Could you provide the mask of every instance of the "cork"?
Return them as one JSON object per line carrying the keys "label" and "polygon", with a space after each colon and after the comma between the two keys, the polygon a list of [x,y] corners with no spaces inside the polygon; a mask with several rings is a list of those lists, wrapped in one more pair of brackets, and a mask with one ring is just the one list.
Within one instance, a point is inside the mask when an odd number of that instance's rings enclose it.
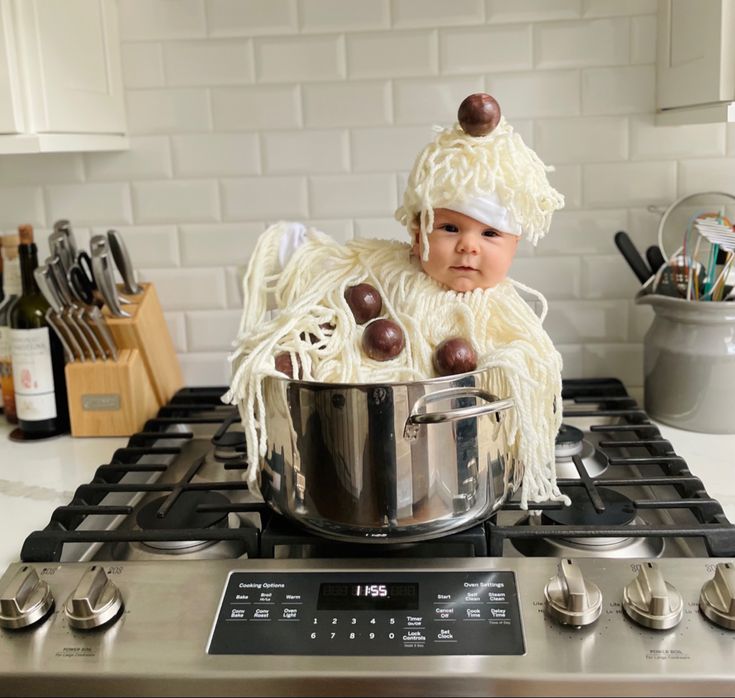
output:
{"label": "cork", "polygon": [[9,260],[15,259],[18,255],[18,247],[20,240],[18,235],[14,233],[4,235],[0,236],[0,245],[2,248],[2,252],[5,258]]}
{"label": "cork", "polygon": [[20,244],[24,244],[29,245],[33,243],[33,227],[28,224],[18,226],[18,231],[20,240]]}

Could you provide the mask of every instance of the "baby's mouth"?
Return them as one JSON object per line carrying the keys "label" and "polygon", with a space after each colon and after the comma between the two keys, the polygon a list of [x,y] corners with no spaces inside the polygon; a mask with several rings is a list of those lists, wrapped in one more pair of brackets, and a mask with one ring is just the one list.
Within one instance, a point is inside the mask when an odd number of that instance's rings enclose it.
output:
{"label": "baby's mouth", "polygon": [[458,271],[468,272],[471,271],[478,271],[477,269],[469,266],[465,266],[460,265],[456,266],[452,266],[451,269]]}

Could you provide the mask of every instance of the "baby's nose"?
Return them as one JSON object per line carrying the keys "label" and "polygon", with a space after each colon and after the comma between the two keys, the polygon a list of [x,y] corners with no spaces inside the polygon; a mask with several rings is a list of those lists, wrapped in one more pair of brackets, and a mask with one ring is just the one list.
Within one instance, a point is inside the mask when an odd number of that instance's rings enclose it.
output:
{"label": "baby's nose", "polygon": [[476,236],[470,233],[467,233],[459,235],[457,247],[458,251],[464,253],[476,254],[479,249],[479,242],[476,238]]}

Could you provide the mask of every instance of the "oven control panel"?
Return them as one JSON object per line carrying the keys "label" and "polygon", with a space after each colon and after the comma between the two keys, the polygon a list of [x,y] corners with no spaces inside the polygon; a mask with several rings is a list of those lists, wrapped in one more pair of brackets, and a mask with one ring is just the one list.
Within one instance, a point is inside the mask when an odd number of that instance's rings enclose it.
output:
{"label": "oven control panel", "polygon": [[228,577],[208,647],[209,654],[257,655],[521,655],[525,652],[515,575],[508,571],[476,572],[370,572],[338,573],[310,572],[258,573],[234,571]]}

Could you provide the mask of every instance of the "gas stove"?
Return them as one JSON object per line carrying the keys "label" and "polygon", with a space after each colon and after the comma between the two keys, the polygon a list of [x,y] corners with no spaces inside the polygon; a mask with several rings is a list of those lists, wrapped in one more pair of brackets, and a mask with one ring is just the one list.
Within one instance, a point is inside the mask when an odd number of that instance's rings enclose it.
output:
{"label": "gas stove", "polygon": [[573,504],[541,503],[522,511],[516,496],[485,522],[445,537],[413,544],[357,544],[320,538],[278,515],[246,489],[244,437],[236,410],[219,402],[225,388],[184,388],[83,486],[68,505],[55,510],[46,529],[30,533],[21,548],[21,562],[11,565],[0,581],[0,694],[238,694],[445,695],[540,694],[591,695],[732,694],[735,680],[735,527],[617,379],[565,380],[563,388],[563,426],[557,438],[557,481]]}

